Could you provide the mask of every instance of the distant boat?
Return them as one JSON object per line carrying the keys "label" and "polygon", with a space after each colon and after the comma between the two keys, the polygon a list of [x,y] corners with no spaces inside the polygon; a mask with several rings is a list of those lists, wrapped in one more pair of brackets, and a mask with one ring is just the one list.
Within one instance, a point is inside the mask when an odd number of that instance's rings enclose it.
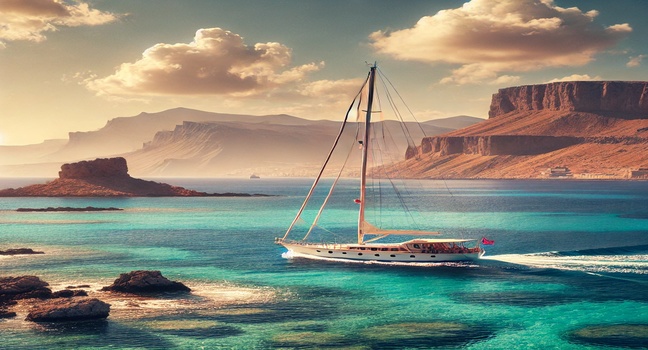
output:
{"label": "distant boat", "polygon": [[249,178],[252,179],[260,179],[260,176],[259,176],[255,174],[251,174]]}
{"label": "distant boat", "polygon": [[[320,171],[296,216],[283,237],[274,239],[276,243],[283,246],[296,256],[308,258],[327,258],[347,260],[418,263],[429,262],[469,261],[478,259],[485,253],[477,239],[449,238],[416,238],[398,243],[371,243],[393,235],[416,236],[438,235],[440,232],[379,228],[368,222],[365,215],[366,205],[371,198],[367,195],[367,183],[373,184],[372,179],[368,179],[368,158],[377,159],[376,152],[382,151],[380,146],[372,148],[372,143],[378,143],[377,139],[385,138],[386,130],[372,128],[372,110],[374,99],[377,66],[374,64],[370,69],[369,74],[356,98],[349,108],[338,135]],[[350,113],[355,108],[361,122],[356,139],[361,151],[359,182],[359,198],[355,200],[359,207],[357,227],[357,243],[338,243],[308,242],[307,239],[317,224],[340,176],[335,181],[307,233],[300,241],[288,238],[296,223],[304,221],[302,215],[318,184],[343,132]],[[359,99],[364,101],[366,95],[366,103],[361,103],[366,109],[361,109]],[[381,74],[381,81],[389,81]],[[366,94],[361,93],[366,87]],[[374,236],[366,240],[366,236]],[[363,111],[364,117],[360,116]]]}

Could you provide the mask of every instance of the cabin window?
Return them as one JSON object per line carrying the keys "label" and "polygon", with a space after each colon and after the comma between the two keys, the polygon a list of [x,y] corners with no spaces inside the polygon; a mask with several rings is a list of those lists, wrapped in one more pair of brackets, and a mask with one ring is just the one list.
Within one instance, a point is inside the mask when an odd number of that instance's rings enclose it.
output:
{"label": "cabin window", "polygon": [[415,255],[410,255],[410,258],[415,258]]}
{"label": "cabin window", "polygon": [[391,251],[399,251],[399,249],[397,248],[391,248]]}
{"label": "cabin window", "polygon": [[419,244],[413,244],[413,247],[419,249],[420,248]]}
{"label": "cabin window", "polygon": [[342,254],[347,254],[347,252],[342,252]]}
{"label": "cabin window", "polygon": [[429,256],[432,258],[433,258],[437,257],[434,255]]}
{"label": "cabin window", "polygon": [[363,255],[363,253],[358,253],[358,255]]}
{"label": "cabin window", "polygon": [[376,248],[371,248],[371,251],[375,251],[378,249]]}
{"label": "cabin window", "polygon": [[392,258],[397,256],[393,254],[389,256],[392,257]]}
{"label": "cabin window", "polygon": [[320,250],[316,250],[318,252],[322,252]]}
{"label": "cabin window", "polygon": [[386,248],[382,248],[381,251],[387,251],[390,249]]}
{"label": "cabin window", "polygon": [[332,251],[328,251],[329,255],[330,254],[334,253]]}
{"label": "cabin window", "polygon": [[381,255],[379,254],[375,254],[376,257],[379,257]]}

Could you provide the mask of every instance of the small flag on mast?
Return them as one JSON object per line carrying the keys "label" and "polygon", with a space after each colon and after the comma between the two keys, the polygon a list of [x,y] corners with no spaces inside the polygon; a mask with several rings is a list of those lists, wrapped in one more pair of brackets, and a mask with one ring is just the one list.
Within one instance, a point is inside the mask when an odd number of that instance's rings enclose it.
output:
{"label": "small flag on mast", "polygon": [[357,204],[360,204],[361,202],[361,200],[360,199],[356,199],[353,201]]}
{"label": "small flag on mast", "polygon": [[482,237],[481,243],[484,245],[492,245],[496,242],[494,240],[490,240],[484,237]]}

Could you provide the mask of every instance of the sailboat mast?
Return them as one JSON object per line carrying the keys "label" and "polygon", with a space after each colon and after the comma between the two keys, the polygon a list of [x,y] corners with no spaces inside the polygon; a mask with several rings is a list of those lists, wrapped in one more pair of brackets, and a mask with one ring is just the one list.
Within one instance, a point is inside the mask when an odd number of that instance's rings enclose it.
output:
{"label": "sailboat mast", "polygon": [[373,100],[376,69],[376,63],[370,69],[369,77],[368,92],[367,108],[365,116],[365,129],[362,144],[362,158],[360,180],[360,204],[358,222],[358,244],[362,244],[364,236],[365,209],[366,187],[366,178],[371,126],[371,117]]}

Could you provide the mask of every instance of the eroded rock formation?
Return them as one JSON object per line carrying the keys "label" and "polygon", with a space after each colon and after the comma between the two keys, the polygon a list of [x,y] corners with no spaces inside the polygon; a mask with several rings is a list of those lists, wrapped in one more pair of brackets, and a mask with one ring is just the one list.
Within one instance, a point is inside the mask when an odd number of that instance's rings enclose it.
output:
{"label": "eroded rock formation", "polygon": [[131,293],[137,294],[142,293],[178,292],[189,292],[192,290],[180,282],[172,281],[163,276],[160,271],[151,271],[139,270],[122,274],[114,281],[112,285],[102,288],[102,291],[109,291]]}
{"label": "eroded rock formation", "polygon": [[596,112],[613,112],[620,118],[634,119],[640,115],[648,116],[648,82],[604,81],[575,81],[571,82],[560,82],[545,84],[520,86],[501,89],[493,95],[488,118],[493,118],[514,111],[546,110],[561,111]]}
{"label": "eroded rock formation", "polygon": [[31,321],[40,322],[75,321],[82,320],[108,318],[110,310],[110,304],[104,302],[95,298],[77,298],[73,299],[53,299],[36,305],[29,313],[26,319]]}

